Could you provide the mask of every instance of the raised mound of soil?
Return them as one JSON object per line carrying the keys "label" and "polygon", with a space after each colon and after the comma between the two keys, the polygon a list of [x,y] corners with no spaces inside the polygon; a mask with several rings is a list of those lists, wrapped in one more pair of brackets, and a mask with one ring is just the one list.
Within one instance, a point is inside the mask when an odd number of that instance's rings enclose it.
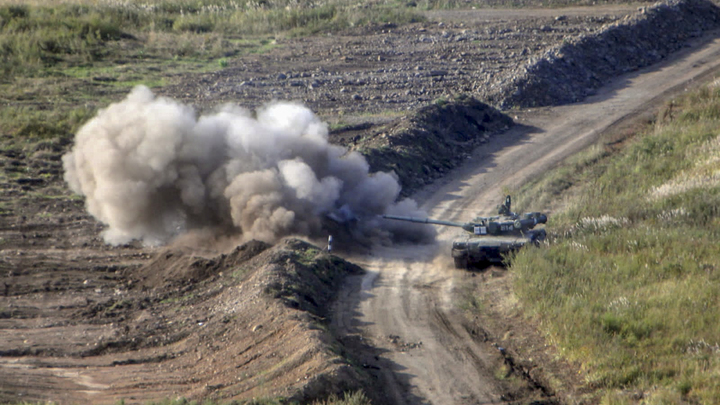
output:
{"label": "raised mound of soil", "polygon": [[364,136],[357,136],[347,143],[349,147],[364,154],[373,171],[393,171],[399,178],[403,191],[406,195],[441,176],[467,158],[472,150],[481,144],[487,142],[490,137],[506,130],[513,125],[512,119],[494,108],[472,97],[461,96],[451,101],[440,101],[422,108],[415,113],[392,122],[381,127]]}
{"label": "raised mound of soil", "polygon": [[186,253],[173,249],[169,249],[156,255],[153,259],[138,269],[126,275],[142,288],[164,289],[168,288],[189,286],[205,280],[212,276],[216,276],[223,272],[237,267],[270,247],[267,243],[259,241],[251,241],[236,248],[229,254],[211,258],[207,258]]}
{"label": "raised mound of soil", "polygon": [[566,104],[583,100],[613,77],[651,65],[684,47],[690,39],[700,36],[705,31],[720,28],[720,8],[709,0],[672,0],[639,9],[639,12],[622,20],[607,25],[597,32],[570,38],[534,57],[526,64],[504,75],[492,86],[486,89],[480,97],[503,109],[518,107],[522,108]]}
{"label": "raised mound of soil", "polygon": [[[362,388],[366,380],[339,354],[343,351],[324,325],[329,305],[345,276],[361,272],[358,267],[300,240],[287,239],[272,247],[260,242],[250,242],[225,255],[202,257],[187,251],[164,249],[140,266],[118,266],[111,271],[104,268],[96,278],[88,278],[88,290],[63,289],[0,297],[0,318],[4,343],[0,356],[0,402],[15,402],[19,391],[24,401],[49,401],[65,403],[113,403],[121,400],[136,403],[180,397],[223,400],[280,397],[303,402]],[[43,262],[38,261],[34,273],[42,272]],[[52,262],[54,272],[64,270]],[[26,381],[38,381],[29,386]]]}

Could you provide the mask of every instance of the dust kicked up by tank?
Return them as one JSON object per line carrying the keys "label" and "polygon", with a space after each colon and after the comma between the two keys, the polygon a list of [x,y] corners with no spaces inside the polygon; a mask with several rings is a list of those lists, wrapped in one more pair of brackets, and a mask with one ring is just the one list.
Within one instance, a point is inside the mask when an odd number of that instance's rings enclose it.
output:
{"label": "dust kicked up by tank", "polygon": [[395,177],[387,172],[370,173],[368,164],[362,155],[328,143],[328,128],[309,109],[299,104],[278,102],[269,104],[254,113],[237,106],[225,105],[212,114],[199,116],[191,107],[167,98],[155,96],[147,87],[137,86],[125,99],[102,110],[76,133],[74,148],[63,157],[66,181],[73,191],[85,196],[88,212],[107,226],[102,236],[110,244],[120,244],[136,239],[152,245],[167,243],[177,236],[197,229],[214,229],[241,235],[242,240],[257,239],[270,242],[288,234],[321,235],[329,217],[336,222],[351,224],[356,237],[371,239],[432,239],[432,231],[422,227],[410,229],[382,221],[378,216],[385,213],[420,214],[414,201],[406,199],[398,202],[400,187]]}

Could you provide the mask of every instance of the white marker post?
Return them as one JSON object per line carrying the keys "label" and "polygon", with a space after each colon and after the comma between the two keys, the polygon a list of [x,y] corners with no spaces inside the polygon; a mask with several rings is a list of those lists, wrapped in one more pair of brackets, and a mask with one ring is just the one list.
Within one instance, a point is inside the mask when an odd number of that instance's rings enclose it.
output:
{"label": "white marker post", "polygon": [[332,251],[332,245],[333,239],[332,235],[329,235],[328,238],[328,242],[327,251],[330,252]]}

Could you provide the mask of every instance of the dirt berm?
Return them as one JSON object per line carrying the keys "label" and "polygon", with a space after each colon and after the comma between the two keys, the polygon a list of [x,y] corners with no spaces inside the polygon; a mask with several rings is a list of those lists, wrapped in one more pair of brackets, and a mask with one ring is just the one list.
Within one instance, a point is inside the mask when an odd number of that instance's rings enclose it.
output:
{"label": "dirt berm", "polygon": [[[333,255],[329,255],[308,243],[295,239],[286,239],[272,246],[259,242],[251,242],[235,249],[232,253],[208,259],[171,251],[159,256],[129,276],[144,288],[156,287],[161,291],[173,291],[173,287],[179,287],[178,294],[163,299],[159,307],[165,309],[166,317],[181,325],[166,328],[176,335],[188,335],[187,339],[166,347],[164,354],[175,359],[167,363],[179,368],[191,367],[196,378],[194,391],[201,396],[204,390],[209,398],[230,399],[276,396],[303,403],[330,395],[358,389],[364,385],[363,377],[340,355],[341,351],[333,337],[329,336],[324,325],[329,305],[345,276],[362,272],[360,268]],[[174,305],[161,305],[167,301]]]}
{"label": "dirt berm", "polygon": [[[86,273],[85,289],[56,288],[13,297],[5,295],[0,306],[0,315],[5,333],[0,354],[0,403],[11,403],[20,399],[66,403],[110,403],[122,400],[132,403],[182,396],[223,400],[280,397],[302,403],[366,386],[365,378],[343,357],[335,339],[326,332],[325,319],[329,305],[345,276],[362,272],[360,268],[298,239],[286,239],[273,246],[260,242],[251,242],[238,247],[229,254],[207,257],[198,256],[187,248],[164,249],[143,265],[117,265]],[[42,261],[34,260],[39,264],[25,275],[19,273],[13,276],[13,291],[42,271]],[[108,289],[115,294],[100,294]]]}
{"label": "dirt berm", "polygon": [[705,0],[672,0],[641,8],[639,12],[620,21],[609,24],[597,32],[566,39],[561,43],[548,49],[540,55],[532,58],[527,64],[505,74],[495,83],[482,91],[479,97],[502,109],[517,107],[523,108],[566,104],[583,100],[613,77],[654,64],[683,47],[693,38],[701,36],[703,32],[720,27],[720,9],[712,2]]}
{"label": "dirt berm", "polygon": [[364,136],[355,136],[346,146],[363,153],[373,171],[395,172],[399,179],[404,193],[407,194],[429,183],[468,158],[472,150],[492,136],[508,129],[513,123],[512,119],[494,108],[472,97],[460,96],[451,101],[438,100],[433,104],[421,108],[413,114],[390,123]]}

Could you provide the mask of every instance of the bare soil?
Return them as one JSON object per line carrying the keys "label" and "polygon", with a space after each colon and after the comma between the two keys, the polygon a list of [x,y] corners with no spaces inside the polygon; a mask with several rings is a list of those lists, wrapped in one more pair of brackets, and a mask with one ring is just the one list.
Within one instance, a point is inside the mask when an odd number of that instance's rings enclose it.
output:
{"label": "bare soil", "polygon": [[[0,162],[8,179],[0,188],[0,402],[51,401],[62,403],[137,403],[181,396],[196,399],[242,399],[279,396],[303,402],[335,392],[364,388],[376,403],[474,403],[535,400],[558,402],[583,394],[582,383],[560,372],[566,366],[552,362],[533,326],[518,316],[501,268],[480,273],[451,271],[441,246],[452,237],[443,233],[439,247],[380,248],[369,255],[348,257],[368,271],[362,276],[354,266],[292,239],[271,247],[256,243],[235,247],[231,238],[216,240],[202,234],[192,235],[170,247],[151,248],[133,244],[115,247],[105,245],[99,235],[102,228],[62,184],[61,157],[68,147],[68,139],[2,148]],[[161,91],[205,109],[226,101],[254,108],[273,98],[303,101],[332,124],[337,143],[357,134],[357,125],[373,126],[437,99],[475,90],[501,71],[518,65],[535,53],[573,33],[594,30],[635,10],[632,5],[560,10],[483,10],[429,13],[429,22],[400,27],[379,26],[328,36],[280,40],[280,46],[265,54],[239,58],[219,73],[183,77],[181,84]],[[469,154],[467,164],[415,195],[432,216],[462,220],[496,205],[503,186],[512,186],[550,167],[587,144],[625,117],[641,117],[651,104],[716,69],[720,45],[708,38],[661,65],[621,78],[585,104],[514,113],[520,125]],[[469,320],[457,303],[470,289],[498,303],[481,317]],[[500,315],[505,323],[487,320]],[[337,287],[349,275],[345,289]]]}
{"label": "bare soil", "polygon": [[369,26],[344,32],[297,39],[276,38],[278,47],[267,53],[247,56],[229,62],[229,66],[221,71],[199,77],[194,75],[178,85],[164,89],[165,93],[204,109],[224,102],[232,102],[254,110],[272,99],[298,101],[307,105],[336,128],[335,135],[341,138],[344,126],[383,123],[439,99],[450,99],[460,94],[480,91],[500,73],[523,64],[533,56],[568,37],[583,33],[591,33],[636,11],[638,6],[616,5],[611,7],[576,8],[549,10],[484,10],[434,11],[427,14],[428,22],[397,26],[390,24]]}

